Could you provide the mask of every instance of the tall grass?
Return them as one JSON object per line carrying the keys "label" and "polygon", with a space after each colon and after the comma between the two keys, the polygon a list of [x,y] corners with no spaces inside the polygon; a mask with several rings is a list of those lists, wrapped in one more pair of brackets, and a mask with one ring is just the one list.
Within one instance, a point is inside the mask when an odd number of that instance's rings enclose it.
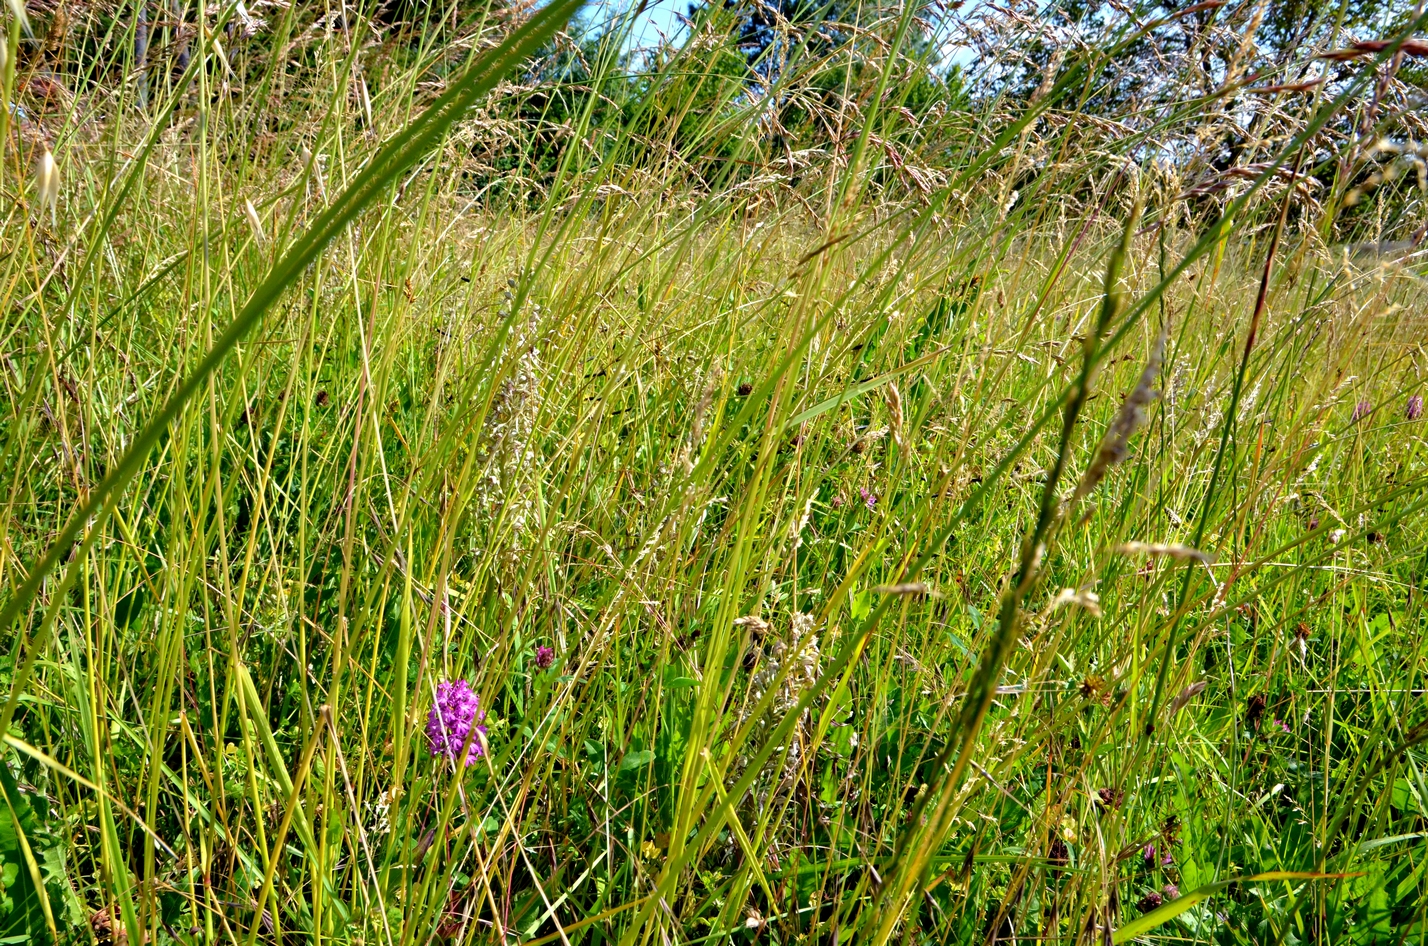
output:
{"label": "tall grass", "polygon": [[[563,76],[526,59],[576,6],[567,2],[527,17],[435,11],[393,30],[354,9],[249,9],[79,8],[65,41],[22,54],[22,25],[9,18],[3,228],[3,569],[8,649],[0,936],[90,942],[920,942],[1174,938],[1199,942],[1421,942],[1428,930],[1425,676],[1422,267],[1331,244],[1342,214],[1375,246],[1413,227],[1359,179],[1365,148],[1321,195],[1302,176],[1340,129],[1378,130],[1395,47],[1356,54],[1356,71],[1263,115],[1237,191],[1115,127],[1092,144],[1090,99],[1112,63],[1165,25],[1132,22],[1054,62],[1031,97],[989,95],[908,110],[920,9],[854,25],[886,40],[878,57],[790,43],[764,97],[727,60],[730,22],[714,16],[627,81],[620,20],[601,44],[555,43],[584,62]],[[426,732],[438,685],[462,678],[479,696],[486,728],[471,766],[431,753]],[[781,140],[767,95],[804,103],[833,134],[805,150]],[[1213,132],[1223,88],[1156,119],[1161,139]],[[29,168],[48,148],[62,184],[52,217]],[[59,85],[67,107],[39,98],[40,75]],[[873,91],[829,94],[829,74]],[[1285,73],[1322,67],[1309,49]]]}

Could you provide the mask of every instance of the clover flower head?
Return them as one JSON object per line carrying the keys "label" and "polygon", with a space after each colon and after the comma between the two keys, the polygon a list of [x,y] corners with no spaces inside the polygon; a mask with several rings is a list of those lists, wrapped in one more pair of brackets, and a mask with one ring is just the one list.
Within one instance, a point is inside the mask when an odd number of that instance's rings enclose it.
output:
{"label": "clover flower head", "polygon": [[873,510],[877,502],[877,496],[864,487],[859,486],[859,491],[861,498],[869,510]]}
{"label": "clover flower head", "polygon": [[538,645],[535,651],[535,662],[538,669],[543,670],[548,669],[554,661],[555,654],[553,648],[543,645]]}
{"label": "clover flower head", "polygon": [[429,712],[426,730],[431,753],[435,756],[443,756],[454,761],[466,746],[465,764],[469,764],[485,753],[484,738],[488,728],[482,724],[486,715],[479,707],[479,697],[464,679],[438,684],[436,698]]}
{"label": "clover flower head", "polygon": [[1406,418],[1411,421],[1417,420],[1423,415],[1423,395],[1415,394],[1408,399],[1405,411]]}

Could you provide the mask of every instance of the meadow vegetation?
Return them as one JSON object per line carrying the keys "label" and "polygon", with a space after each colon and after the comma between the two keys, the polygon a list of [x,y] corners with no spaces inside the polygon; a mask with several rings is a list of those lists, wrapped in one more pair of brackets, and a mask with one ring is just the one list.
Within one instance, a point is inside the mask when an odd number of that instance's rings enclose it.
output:
{"label": "meadow vegetation", "polygon": [[579,2],[200,5],[166,2],[8,4],[0,252],[0,465],[9,497],[0,510],[0,732],[0,942],[409,943],[1423,943],[1428,937],[1425,318],[1421,12],[1366,4],[992,7],[709,5],[654,50],[631,49],[632,15],[576,14]]}

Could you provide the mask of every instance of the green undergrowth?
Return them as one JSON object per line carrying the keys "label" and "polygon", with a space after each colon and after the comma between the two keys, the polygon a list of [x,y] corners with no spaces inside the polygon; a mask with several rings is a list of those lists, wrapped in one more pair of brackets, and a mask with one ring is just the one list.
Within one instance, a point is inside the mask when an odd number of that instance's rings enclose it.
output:
{"label": "green undergrowth", "polygon": [[[205,356],[363,170],[427,101],[390,79],[375,135],[359,95],[252,166],[232,146],[251,96],[169,124],[131,175],[147,126],[115,120],[114,140],[71,138],[57,214],[17,199],[3,213],[3,582],[20,609],[0,671],[16,701],[0,778],[0,941],[516,943],[1123,941],[1133,935],[1212,943],[1421,942],[1428,934],[1425,571],[1424,293],[1418,269],[1349,255],[1247,197],[1217,223],[1183,213],[1156,174],[1111,164],[1088,179],[1098,213],[1084,214],[1049,177],[1006,200],[1016,168],[988,183],[973,162],[950,190],[896,195],[838,167],[800,190],[650,184],[649,169],[569,164],[536,207],[477,200],[465,124],[393,175],[300,267],[206,376]],[[486,714],[481,756],[464,768],[430,751],[426,727],[438,683],[466,679]],[[79,509],[113,497],[74,533],[30,600],[20,589]],[[28,186],[12,153],[3,186],[19,198]],[[142,432],[168,403],[176,412],[150,444]],[[132,478],[109,490],[136,444]]]}

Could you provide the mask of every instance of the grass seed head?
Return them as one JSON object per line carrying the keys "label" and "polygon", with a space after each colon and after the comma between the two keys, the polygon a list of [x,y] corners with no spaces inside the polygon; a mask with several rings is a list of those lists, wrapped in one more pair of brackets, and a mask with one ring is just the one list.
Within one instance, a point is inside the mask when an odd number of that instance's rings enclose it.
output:
{"label": "grass seed head", "polygon": [[1129,439],[1145,420],[1145,408],[1159,394],[1151,387],[1160,371],[1169,326],[1168,321],[1160,331],[1151,353],[1136,385],[1125,398],[1120,409],[1104,435],[1095,457],[1087,469],[1076,489],[1071,505],[1075,506],[1096,487],[1110,468],[1123,462],[1129,454]]}
{"label": "grass seed head", "polygon": [[41,150],[36,160],[35,173],[35,187],[37,208],[42,213],[47,210],[50,214],[52,226],[55,220],[60,186],[60,178],[57,164],[51,151],[47,146],[42,145]]}
{"label": "grass seed head", "polygon": [[244,211],[249,226],[253,233],[256,242],[260,247],[266,243],[266,238],[258,212],[250,199],[244,199]]}

